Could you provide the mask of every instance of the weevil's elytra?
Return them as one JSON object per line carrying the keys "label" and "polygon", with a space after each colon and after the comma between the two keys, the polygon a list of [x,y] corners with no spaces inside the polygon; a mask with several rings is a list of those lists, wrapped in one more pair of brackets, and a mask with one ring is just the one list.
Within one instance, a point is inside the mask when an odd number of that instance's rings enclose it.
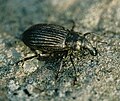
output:
{"label": "weevil's elytra", "polygon": [[68,33],[68,31],[63,28],[64,27],[54,25],[52,24],[37,24],[39,25],[35,25],[30,28],[23,33],[22,38],[23,42],[30,48],[32,49],[44,51],[49,51],[47,50],[51,51],[54,50],[52,51],[58,50],[56,51],[63,50],[65,47],[65,40]]}
{"label": "weevil's elytra", "polygon": [[[92,45],[85,36],[87,35],[83,34],[85,35],[81,35],[79,32],[75,32],[73,29],[74,27],[73,25],[72,30],[65,29],[64,27],[58,25],[52,24],[36,24],[38,25],[34,25],[26,30],[22,35],[22,40],[26,46],[28,46],[31,50],[35,52],[35,56],[30,57],[23,59],[26,60],[31,59],[33,57],[38,57],[38,60],[44,59],[46,62],[47,63],[52,63],[57,66],[59,66],[57,71],[59,71],[59,67],[60,69],[62,66],[62,62],[63,58],[65,58],[68,54],[69,52],[70,60],[74,68],[75,73],[76,75],[76,72],[73,60],[73,53],[71,52],[75,51],[82,52],[80,51],[85,50],[87,49],[92,56],[96,56],[98,53],[96,48],[92,46]],[[40,54],[36,51],[41,51],[43,55]],[[76,78],[75,76],[75,80],[76,82]],[[50,59],[54,58],[53,59],[53,60]],[[58,74],[57,72],[56,74]],[[21,63],[21,60],[20,61]],[[55,62],[57,63],[54,63]]]}

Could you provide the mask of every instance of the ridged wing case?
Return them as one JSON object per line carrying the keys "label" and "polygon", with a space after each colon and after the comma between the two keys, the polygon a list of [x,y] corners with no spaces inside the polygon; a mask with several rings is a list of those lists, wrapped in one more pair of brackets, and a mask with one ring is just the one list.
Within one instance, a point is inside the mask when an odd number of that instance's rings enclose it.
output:
{"label": "ridged wing case", "polygon": [[37,50],[52,51],[52,50],[55,51],[59,51],[64,50],[65,46],[65,41],[67,36],[69,32],[67,30],[66,31],[64,27],[58,25],[50,24],[38,24],[36,25],[35,25],[31,27],[22,34],[22,40],[29,48]]}

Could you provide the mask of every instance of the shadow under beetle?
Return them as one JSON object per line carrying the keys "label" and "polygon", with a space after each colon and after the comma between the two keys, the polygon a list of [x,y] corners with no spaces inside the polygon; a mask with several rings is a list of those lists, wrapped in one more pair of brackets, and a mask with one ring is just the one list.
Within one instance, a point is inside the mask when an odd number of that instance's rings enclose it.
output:
{"label": "shadow under beetle", "polygon": [[80,52],[86,50],[93,56],[96,56],[98,53],[96,48],[92,46],[92,45],[87,39],[85,36],[90,33],[85,33],[84,35],[80,35],[80,33],[73,30],[75,26],[75,23],[73,26],[71,30],[66,29],[63,27],[59,25],[51,24],[36,24],[26,30],[22,35],[22,40],[26,46],[28,46],[35,54],[35,55],[30,57],[24,58],[24,59],[17,62],[17,63],[25,61],[31,59],[35,57],[37,57],[38,60],[43,61],[41,60],[45,61],[45,64],[49,64],[49,66],[51,62],[52,66],[49,67],[54,69],[52,70],[55,70],[56,76],[57,79],[60,68],[62,68],[62,65],[63,59],[67,57],[68,56],[70,56],[70,60],[74,69],[75,75],[74,80],[74,84],[76,80],[77,81],[76,75],[76,71],[73,60],[73,51],[77,51]]}

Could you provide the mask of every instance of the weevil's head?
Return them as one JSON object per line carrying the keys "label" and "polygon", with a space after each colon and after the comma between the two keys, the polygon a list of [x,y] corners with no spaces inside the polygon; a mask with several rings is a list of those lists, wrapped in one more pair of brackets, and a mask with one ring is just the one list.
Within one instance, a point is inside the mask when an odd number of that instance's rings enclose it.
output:
{"label": "weevil's head", "polygon": [[67,39],[67,46],[73,50],[77,51],[81,51],[85,52],[87,50],[92,56],[96,56],[98,53],[97,49],[94,47],[92,45],[85,36],[86,35],[81,35],[81,33],[76,32],[72,32],[72,35],[71,33]]}
{"label": "weevil's head", "polygon": [[79,36],[81,35],[79,35],[78,40],[76,43],[76,48],[83,51],[88,50],[88,51],[92,56],[96,56],[98,53],[97,49],[91,45],[93,44],[90,43],[90,41],[88,41],[87,37],[86,39],[84,35]]}

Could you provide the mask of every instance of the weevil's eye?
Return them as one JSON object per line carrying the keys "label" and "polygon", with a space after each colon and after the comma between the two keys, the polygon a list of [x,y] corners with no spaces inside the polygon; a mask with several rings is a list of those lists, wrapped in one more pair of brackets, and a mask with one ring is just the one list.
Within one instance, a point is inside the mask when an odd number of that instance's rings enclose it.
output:
{"label": "weevil's eye", "polygon": [[92,50],[89,50],[90,54],[94,56],[95,56],[99,53],[98,52],[97,50],[94,46]]}

